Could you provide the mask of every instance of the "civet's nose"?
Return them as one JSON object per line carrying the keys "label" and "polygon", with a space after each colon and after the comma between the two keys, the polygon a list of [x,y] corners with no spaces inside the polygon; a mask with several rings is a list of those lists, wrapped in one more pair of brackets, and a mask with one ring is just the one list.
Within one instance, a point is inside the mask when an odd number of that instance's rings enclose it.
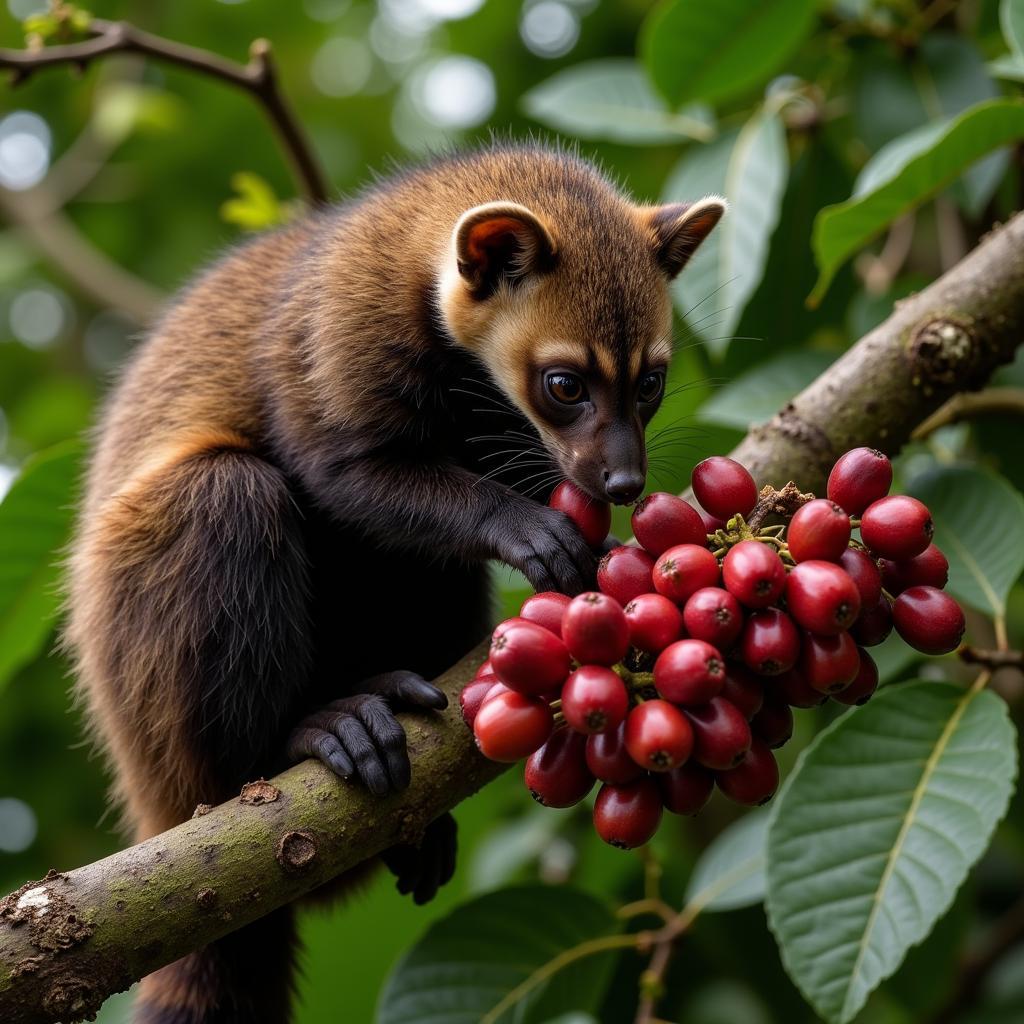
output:
{"label": "civet's nose", "polygon": [[635,500],[642,493],[645,483],[645,476],[636,470],[628,469],[619,469],[611,472],[605,471],[605,490],[609,500],[616,504],[627,504]]}

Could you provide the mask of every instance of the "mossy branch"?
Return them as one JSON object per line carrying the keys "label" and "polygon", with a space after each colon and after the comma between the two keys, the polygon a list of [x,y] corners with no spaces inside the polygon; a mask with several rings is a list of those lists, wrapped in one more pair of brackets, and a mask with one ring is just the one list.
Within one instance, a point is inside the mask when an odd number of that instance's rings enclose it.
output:
{"label": "mossy branch", "polygon": [[[308,761],[267,782],[249,786],[243,795],[146,842],[93,864],[28,883],[0,902],[0,1018],[8,1024],[68,1023],[93,1016],[105,998],[146,974],[282,906],[395,843],[414,839],[428,822],[477,790],[503,770],[480,757],[459,717],[457,695],[485,654],[481,645],[437,681],[452,701],[441,715],[406,716],[413,780],[407,791],[381,802]],[[996,367],[1010,360],[1024,336],[1024,215],[1016,216],[928,289],[900,304],[888,320],[864,338],[771,421],[753,430],[734,453],[763,482],[780,484],[795,475],[803,488],[820,489],[833,458],[849,447],[866,443],[895,452],[915,427],[954,394],[982,386]]]}

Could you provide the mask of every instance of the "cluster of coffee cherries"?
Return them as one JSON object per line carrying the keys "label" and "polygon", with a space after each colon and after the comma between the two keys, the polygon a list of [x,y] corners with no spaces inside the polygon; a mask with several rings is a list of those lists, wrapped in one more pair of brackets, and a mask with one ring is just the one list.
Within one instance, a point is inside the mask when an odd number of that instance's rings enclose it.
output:
{"label": "cluster of coffee cherries", "polygon": [[[699,812],[716,787],[737,803],[757,806],[770,800],[780,780],[773,750],[785,744],[793,732],[793,708],[810,708],[831,699],[850,705],[868,701],[878,685],[877,667],[866,649],[882,642],[894,628],[909,645],[930,655],[953,651],[963,638],[964,614],[944,590],[949,564],[933,543],[930,511],[912,496],[889,495],[893,469],[886,455],[861,447],[842,455],[829,476],[826,499],[800,494],[795,485],[759,492],[749,471],[730,458],[711,457],[693,469],[692,488],[701,509],[669,493],[654,493],[636,505],[631,521],[637,543],[615,547],[599,562],[598,591],[570,597],[552,592],[535,594],[493,632],[490,655],[461,694],[462,712],[485,756],[506,763],[526,758],[525,783],[539,803],[559,808],[577,804],[601,781],[593,812],[595,828],[605,841],[625,849],[643,844],[657,831],[664,810],[687,816]],[[550,504],[568,514],[595,549],[606,539],[611,511],[566,481],[555,490]],[[780,525],[762,525],[771,512],[786,520]]]}

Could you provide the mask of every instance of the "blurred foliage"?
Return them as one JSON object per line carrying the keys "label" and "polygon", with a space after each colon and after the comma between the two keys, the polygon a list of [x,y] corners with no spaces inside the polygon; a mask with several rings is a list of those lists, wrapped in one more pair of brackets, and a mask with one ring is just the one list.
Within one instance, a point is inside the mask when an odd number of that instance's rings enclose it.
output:
{"label": "blurred foliage", "polygon": [[[697,460],[728,449],[885,316],[895,300],[931,281],[1023,202],[1024,3],[1019,0],[762,0],[724,2],[599,0],[189,0],[177,3],[110,0],[90,5],[98,18],[125,18],[153,32],[243,61],[254,38],[271,39],[285,87],[339,196],[352,195],[376,173],[442,145],[553,131],[575,139],[641,200],[653,202],[722,191],[734,212],[677,285],[679,343],[668,400],[651,430],[653,486],[679,490]],[[24,230],[0,224],[0,490],[22,473],[0,510],[0,643],[0,889],[105,855],[121,841],[105,809],[103,765],[90,758],[79,713],[68,698],[67,665],[52,651],[57,551],[66,535],[77,461],[72,447],[41,451],[82,436],[109,381],[137,341],[141,327],[113,295],[106,303],[80,288],[73,257],[50,263]],[[0,181],[5,207],[18,220],[23,189],[43,197],[105,257],[167,293],[177,288],[225,244],[295,215],[294,184],[261,111],[243,94],[179,68],[120,56],[78,74],[47,70],[0,94]],[[512,772],[458,810],[463,850],[457,879],[429,908],[414,908],[384,876],[340,909],[306,917],[299,1023],[370,1020],[390,969],[428,927],[465,900],[506,885],[571,882],[590,909],[641,895],[641,860],[603,846],[591,833],[588,808],[537,812]],[[760,905],[736,905],[701,919],[669,971],[662,1015],[694,1024],[787,1024],[817,1019],[787,978]],[[1018,793],[989,850],[943,921],[856,1017],[864,1024],[913,1024],[933,1010],[964,952],[1024,889],[1024,801]],[[1020,419],[1003,415],[943,429],[906,450],[898,468],[903,479],[974,495],[977,512],[940,526],[991,535],[982,519],[998,505],[997,528],[1015,531],[1012,487],[1024,489]],[[667,822],[652,847],[664,866],[663,891],[678,906],[685,899],[692,867],[737,814],[717,800],[696,820]],[[82,31],[82,13],[48,14],[37,0],[8,0],[0,15],[0,46],[62,41]],[[1024,970],[1009,956],[990,977],[969,1020],[1004,1024],[1024,1018]],[[641,959],[628,954],[606,965],[611,977],[590,1018],[612,1024],[633,1018]],[[1017,553],[994,564],[1014,646],[1024,643],[1024,601]],[[782,771],[837,714],[828,708],[798,715],[797,738],[782,754]],[[505,615],[517,609],[525,581],[497,568]],[[1024,357],[995,377],[994,385],[1024,387]],[[970,465],[977,486],[933,473],[953,463]],[[980,613],[969,620],[973,641],[990,645],[992,624]],[[885,679],[908,678],[908,661],[880,657]],[[926,668],[931,676],[964,678],[953,658]],[[126,998],[104,1008],[105,1024],[125,1019]],[[39,547],[49,553],[39,572],[21,572]],[[969,602],[972,570],[957,562]],[[629,523],[620,511],[613,530],[627,537]]]}

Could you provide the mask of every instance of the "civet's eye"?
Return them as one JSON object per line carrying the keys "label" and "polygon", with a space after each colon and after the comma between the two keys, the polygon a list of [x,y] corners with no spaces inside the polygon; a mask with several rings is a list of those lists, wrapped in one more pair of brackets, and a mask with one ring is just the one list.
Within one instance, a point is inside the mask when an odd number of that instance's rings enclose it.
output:
{"label": "civet's eye", "polygon": [[582,379],[574,374],[559,371],[548,374],[545,379],[545,385],[550,396],[556,401],[562,404],[571,405],[577,404],[587,399],[587,391]]}
{"label": "civet's eye", "polygon": [[650,404],[658,400],[661,396],[665,381],[665,373],[659,370],[649,372],[642,377],[639,384],[638,395],[640,403]]}

